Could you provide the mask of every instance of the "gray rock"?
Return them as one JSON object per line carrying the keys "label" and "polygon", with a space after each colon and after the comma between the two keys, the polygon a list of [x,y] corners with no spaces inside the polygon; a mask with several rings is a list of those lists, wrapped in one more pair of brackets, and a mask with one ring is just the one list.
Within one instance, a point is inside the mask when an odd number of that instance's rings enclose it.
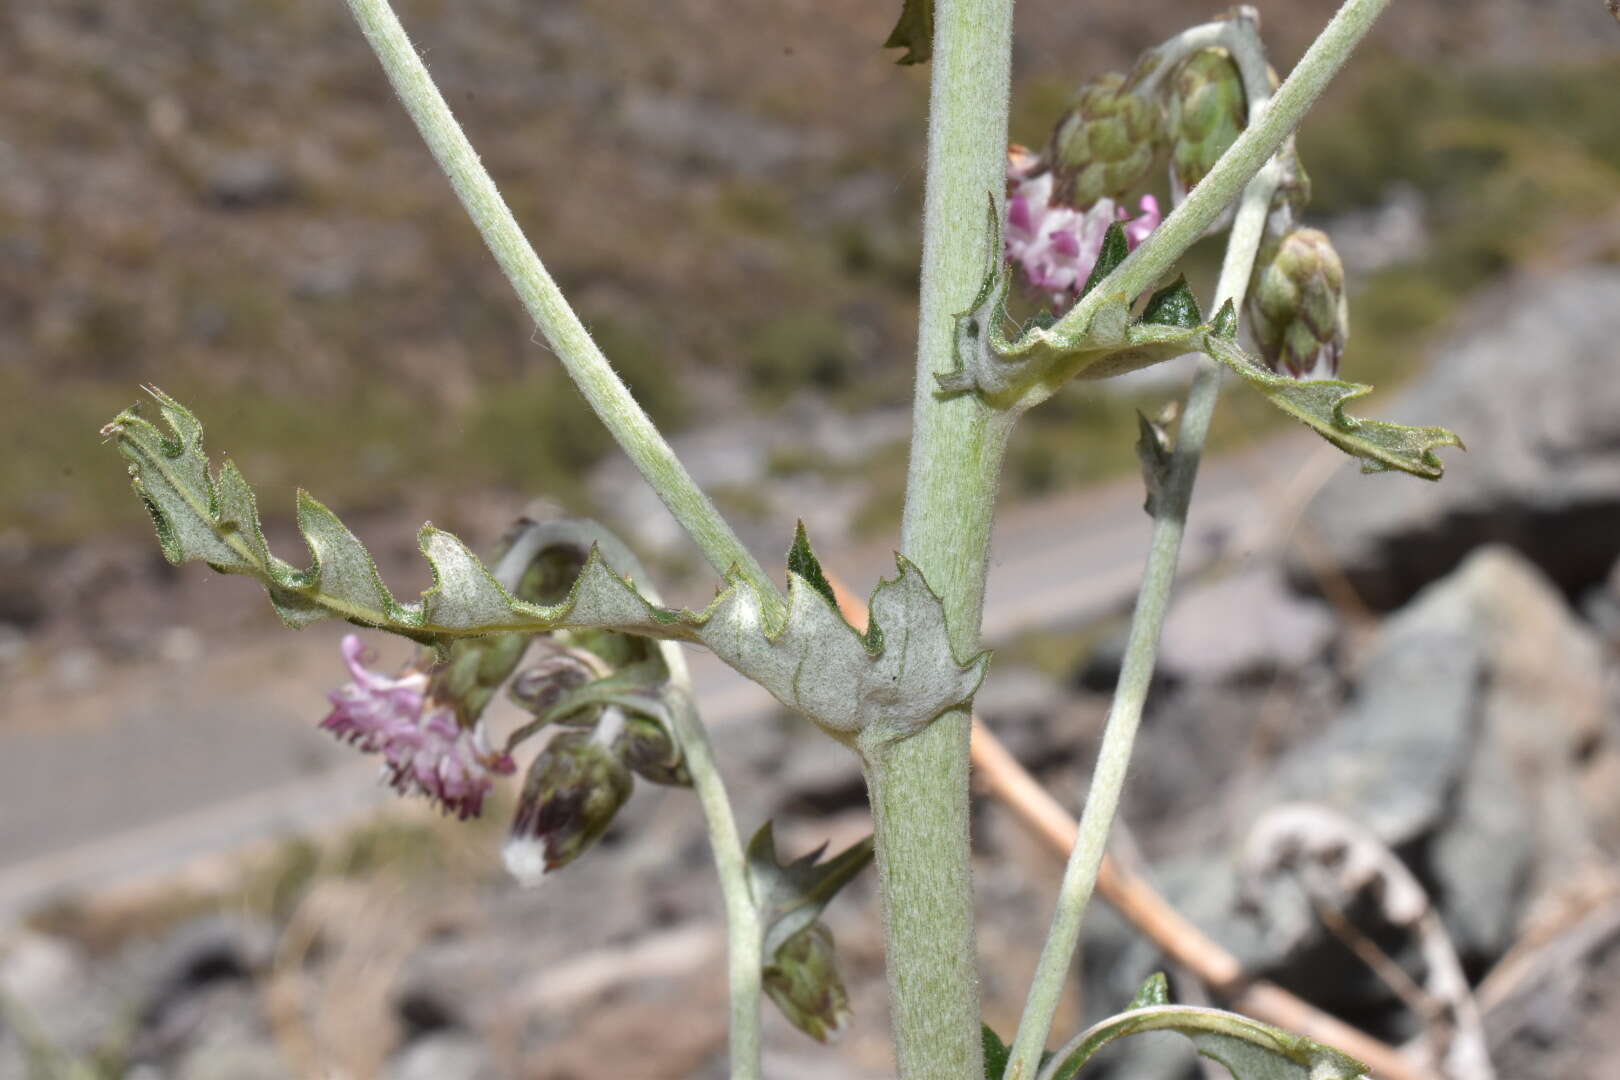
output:
{"label": "gray rock", "polygon": [[[1484,962],[1499,956],[1521,933],[1538,897],[1550,897],[1599,862],[1609,835],[1620,835],[1620,752],[1608,704],[1604,653],[1589,631],[1576,622],[1553,585],[1522,557],[1505,547],[1481,550],[1387,621],[1356,678],[1357,693],[1332,728],[1296,746],[1273,765],[1271,778],[1240,799],[1229,841],[1242,837],[1245,822],[1269,806],[1296,799],[1324,803],[1364,824],[1390,846],[1421,859],[1418,867],[1463,957]],[[1286,945],[1315,920],[1291,883],[1280,881],[1262,897],[1259,913],[1240,912],[1231,859],[1219,846],[1154,867],[1168,898],[1257,972],[1295,978],[1311,964],[1310,983],[1375,992],[1362,974],[1350,969],[1328,978],[1322,973],[1339,959],[1319,931],[1291,952]],[[1121,955],[1119,992],[1153,962],[1151,950],[1140,947]]]}
{"label": "gray rock", "polygon": [[290,174],[281,162],[264,154],[241,153],[222,156],[210,166],[205,180],[207,197],[212,204],[221,209],[232,210],[255,209],[284,201],[292,195],[294,186]]}
{"label": "gray rock", "polygon": [[168,1067],[168,1074],[179,1080],[280,1080],[293,1072],[276,1047],[257,989],[248,983],[219,984],[186,1000],[165,1018],[165,1030],[144,1029],[131,1044],[129,1053],[134,1062]]}
{"label": "gray rock", "polygon": [[[9,1011],[14,1010],[17,1023],[31,1030],[31,1038],[67,1053],[80,1053],[92,1048],[116,1012],[111,1003],[95,992],[96,984],[87,956],[72,943],[55,937],[28,931],[16,931],[0,941],[0,995]],[[23,1048],[6,1022],[0,1022],[0,1050],[19,1054]],[[0,1054],[0,1067],[5,1065],[5,1057]],[[11,1075],[3,1066],[0,1075]]]}
{"label": "gray rock", "polygon": [[[1568,592],[1599,581],[1620,553],[1620,379],[1615,378],[1616,311],[1620,309],[1620,268],[1592,266],[1509,286],[1480,302],[1458,336],[1435,351],[1429,370],[1398,400],[1377,410],[1380,417],[1402,422],[1443,425],[1457,431],[1470,446],[1467,454],[1448,452],[1446,477],[1434,486],[1388,475],[1362,476],[1347,464],[1307,509],[1306,523],[1363,599],[1377,609],[1393,609],[1423,585],[1448,573],[1475,545],[1496,540],[1523,552]],[[1311,577],[1303,553],[1294,553],[1293,573]]]}
{"label": "gray rock", "polygon": [[1477,721],[1479,685],[1485,674],[1483,650],[1473,631],[1469,610],[1439,592],[1424,595],[1385,624],[1375,648],[1356,677],[1357,693],[1340,720],[1322,735],[1299,746],[1279,761],[1270,780],[1254,793],[1253,812],[1284,802],[1306,800],[1325,804],[1364,824],[1391,846],[1403,845],[1440,825],[1468,763]]}
{"label": "gray rock", "polygon": [[1279,568],[1267,563],[1188,588],[1174,601],[1161,637],[1159,668],[1167,675],[1202,682],[1222,682],[1269,672],[1297,670],[1323,657],[1337,636],[1337,626],[1328,604],[1293,593]]}
{"label": "gray rock", "polygon": [[385,1074],[389,1080],[499,1080],[501,1073],[497,1069],[488,1050],[475,1038],[459,1034],[437,1034],[412,1041],[397,1055]]}
{"label": "gray rock", "polygon": [[1481,698],[1482,737],[1456,808],[1432,847],[1432,872],[1449,926],[1464,952],[1495,956],[1513,939],[1524,896],[1549,895],[1587,866],[1605,863],[1597,837],[1606,821],[1620,820],[1620,796],[1609,782],[1618,749],[1609,711],[1605,652],[1589,631],[1576,622],[1554,585],[1516,553],[1501,547],[1476,552],[1454,575],[1430,589],[1431,602],[1448,604],[1469,620],[1486,653],[1490,678]]}

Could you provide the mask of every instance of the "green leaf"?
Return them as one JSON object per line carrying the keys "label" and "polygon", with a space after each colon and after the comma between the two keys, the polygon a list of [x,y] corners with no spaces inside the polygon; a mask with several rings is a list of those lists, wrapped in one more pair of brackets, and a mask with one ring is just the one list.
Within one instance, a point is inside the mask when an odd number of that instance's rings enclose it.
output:
{"label": "green leaf", "polygon": [[787,615],[778,623],[770,619],[750,584],[733,578],[704,612],[669,609],[648,601],[608,560],[630,566],[623,548],[566,522],[546,523],[547,535],[577,534],[589,554],[566,596],[552,605],[515,598],[455,536],[426,525],[418,538],[434,582],[416,603],[400,603],[382,582],[369,553],[335,515],[307,494],[299,497],[298,522],[312,561],[302,570],[268,552],[251,490],[229,461],[214,476],[203,448],[201,424],[180,403],[153,390],[170,434],[132,408],[102,429],[129,462],[133,485],[153,516],[164,553],[172,561],[202,560],[224,572],[252,577],[263,583],[283,621],[297,628],[331,615],[429,643],[501,632],[547,632],[560,629],[602,629],[703,645],[783,702],[835,734],[895,740],[913,734],[943,712],[971,700],[988,664],[987,652],[959,660],[952,651],[943,606],[912,563],[897,555],[897,577],[880,583],[870,600],[872,630],[864,637],[851,627],[825,593],[796,573],[789,573]]}
{"label": "green leaf", "polygon": [[896,62],[902,65],[920,64],[925,63],[931,58],[933,40],[934,0],[904,0],[902,11],[894,28],[884,44],[883,48],[903,48],[908,51]]}
{"label": "green leaf", "polygon": [[1154,295],[1143,318],[1132,319],[1125,296],[1106,297],[1086,327],[1074,332],[1060,332],[1056,326],[1030,325],[1015,341],[1007,336],[1006,297],[1009,279],[1000,251],[999,226],[992,221],[992,240],[997,253],[971,308],[956,317],[955,369],[936,376],[943,394],[974,393],[993,406],[1018,413],[1044,400],[1070,380],[1105,378],[1201,351],[1235,372],[1279,408],[1310,427],[1339,448],[1361,460],[1365,471],[1401,470],[1426,479],[1439,479],[1445,468],[1433,451],[1440,446],[1464,446],[1457,434],[1439,427],[1413,427],[1356,418],[1345,413],[1343,405],[1372,391],[1370,386],[1336,380],[1299,381],[1275,374],[1236,345],[1236,314],[1229,301],[1210,322],[1187,326],[1197,306],[1176,284]]}
{"label": "green leaf", "polygon": [[1002,1041],[993,1029],[987,1024],[981,1023],[981,1033],[985,1076],[985,1080],[1002,1080],[1010,1058],[1010,1047]]}
{"label": "green leaf", "polygon": [[[1072,1080],[1101,1048],[1116,1039],[1148,1031],[1173,1030],[1189,1038],[1199,1053],[1224,1065],[1236,1080],[1360,1080],[1368,1073],[1365,1065],[1335,1049],[1233,1013],[1207,1008],[1161,1004],[1137,1005],[1088,1029],[1056,1053],[1053,1067],[1042,1072],[1040,1080]],[[1145,986],[1137,999],[1163,992],[1162,974]]]}
{"label": "green leaf", "polygon": [[861,871],[872,858],[873,844],[870,836],[854,844],[838,855],[824,862],[818,862],[825,849],[825,845],[794,861],[784,864],[779,861],[774,840],[773,822],[767,821],[749,841],[747,860],[751,889],[759,909],[764,930],[764,956],[773,957],[782,944],[815,921],[835,894]]}
{"label": "green leaf", "polygon": [[1442,445],[1466,449],[1459,435],[1440,427],[1414,427],[1353,417],[1344,412],[1344,405],[1373,391],[1371,386],[1338,380],[1301,381],[1276,374],[1229,339],[1208,334],[1203,351],[1242,377],[1276,406],[1312,428],[1335,446],[1361,460],[1364,472],[1399,470],[1433,481],[1443,476],[1444,464],[1433,451]]}
{"label": "green leaf", "polygon": [[802,520],[797,523],[794,543],[788,554],[787,569],[802,578],[819,593],[836,606],[837,600],[835,593],[809,543],[805,526]]}
{"label": "green leaf", "polygon": [[1110,224],[1107,230],[1096,261],[1079,295],[1081,299],[1090,292],[1128,257],[1130,248],[1121,223],[1117,221]]}
{"label": "green leaf", "polygon": [[1154,293],[1144,308],[1141,318],[1142,323],[1162,325],[1190,329],[1198,327],[1203,321],[1197,300],[1183,276],[1179,276],[1174,283]]}

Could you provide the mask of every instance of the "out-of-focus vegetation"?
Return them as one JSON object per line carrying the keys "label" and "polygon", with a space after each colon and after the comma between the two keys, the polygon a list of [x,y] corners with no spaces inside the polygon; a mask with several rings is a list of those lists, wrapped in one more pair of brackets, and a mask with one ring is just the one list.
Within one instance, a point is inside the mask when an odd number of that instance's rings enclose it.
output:
{"label": "out-of-focus vegetation", "polygon": [[[486,486],[582,502],[582,471],[612,448],[542,346],[425,155],[340,7],[290,0],[243,15],[234,5],[172,0],[136,7],[67,6],[0,12],[0,55],[12,107],[0,116],[0,398],[14,403],[0,437],[10,467],[0,474],[0,526],[47,545],[105,528],[135,528],[120,472],[93,435],[148,380],[196,405],[216,448],[237,457],[273,516],[290,511],[295,484],[349,509]],[[898,68],[876,48],[888,14],[852,3],[833,20],[811,9],[781,12],[784,47],[726,33],[695,7],[641,35],[635,6],[487,2],[476,5],[404,4],[404,12],[521,219],[613,361],[657,419],[672,427],[777,406],[805,388],[850,411],[904,403],[910,392],[925,72]],[[1401,181],[1422,195],[1429,243],[1415,256],[1355,280],[1347,377],[1396,386],[1472,292],[1512,267],[1550,257],[1613,207],[1620,174],[1619,62],[1469,68],[1362,56],[1309,121],[1300,147],[1315,182],[1317,221],[1379,203]],[[1010,451],[1008,491],[1027,496],[1133,469],[1134,411],[1163,401],[1074,387],[1031,415]],[[1044,61],[1017,89],[1012,137],[1040,144],[1075,80]],[[895,452],[862,473],[871,493],[860,521],[874,531],[892,522],[905,456]],[[1232,395],[1216,421],[1218,445],[1236,446],[1276,422]],[[1215,248],[1193,254],[1194,281],[1213,279]]]}

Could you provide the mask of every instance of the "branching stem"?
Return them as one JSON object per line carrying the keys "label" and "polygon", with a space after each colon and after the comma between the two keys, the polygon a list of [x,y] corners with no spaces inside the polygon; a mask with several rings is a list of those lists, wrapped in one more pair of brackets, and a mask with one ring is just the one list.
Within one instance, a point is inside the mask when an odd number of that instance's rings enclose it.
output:
{"label": "branching stem", "polygon": [[[1203,357],[1188,395],[1164,485],[1119,679],[1082,817],[1079,835],[1066,868],[1057,907],[1005,1071],[1005,1080],[1027,1080],[1035,1076],[1112,828],[1156,659],[1158,643],[1175,575],[1194,483],[1219,390],[1220,367]],[[1123,292],[1132,297],[1150,285],[1215,218],[1236,191],[1227,189],[1249,177],[1231,232],[1212,311],[1230,299],[1240,309],[1279,178],[1274,167],[1254,168],[1257,154],[1267,158],[1277,150],[1389,0],[1348,0],[1270,102],[1255,92],[1265,59],[1240,36],[1231,42],[1250,102],[1250,126],[1174,213],[1091,296]],[[1085,326],[1084,301],[1064,318]],[[1157,246],[1162,231],[1176,229]]]}
{"label": "branching stem", "polygon": [[598,348],[540,260],[450,110],[387,0],[346,0],[404,106],[550,348],[556,353],[585,399],[718,573],[738,573],[756,589],[769,621],[777,622],[786,610],[780,592],[697,485]]}

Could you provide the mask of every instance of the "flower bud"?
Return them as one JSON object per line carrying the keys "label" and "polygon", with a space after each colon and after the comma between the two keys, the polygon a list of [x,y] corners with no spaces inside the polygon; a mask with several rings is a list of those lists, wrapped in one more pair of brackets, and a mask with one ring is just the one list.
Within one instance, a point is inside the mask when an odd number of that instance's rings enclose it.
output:
{"label": "flower bud", "polygon": [[1272,370],[1284,371],[1296,378],[1335,378],[1348,334],[1348,318],[1342,264],[1327,235],[1316,229],[1294,228],[1277,239],[1268,237],[1257,261],[1248,304],[1251,333]]}
{"label": "flower bud", "polygon": [[1179,67],[1170,83],[1167,131],[1171,143],[1170,178],[1173,202],[1178,205],[1243,131],[1246,119],[1246,98],[1239,72],[1224,48],[1208,48],[1193,54]]}
{"label": "flower bud", "polygon": [[1117,198],[1141,183],[1150,168],[1161,136],[1162,112],[1154,102],[1125,88],[1124,77],[1112,73],[1083,87],[1074,105],[1056,124],[1045,159],[1054,176],[1053,203],[1077,209],[1089,208],[1103,198]]}
{"label": "flower bud", "polygon": [[766,992],[790,1022],[818,1041],[826,1042],[840,1033],[851,1014],[847,993],[837,970],[833,936],[823,922],[816,921],[783,943],[763,971],[763,985]]}
{"label": "flower bud", "polygon": [[637,774],[648,781],[669,786],[692,787],[692,780],[680,748],[662,724],[647,716],[632,715],[626,719],[623,731],[615,748],[620,760]]}
{"label": "flower bud", "polygon": [[530,765],[503,856],[507,868],[523,885],[537,885],[545,874],[572,861],[602,836],[632,791],[632,776],[610,746],[619,732],[605,729],[619,727],[609,719],[622,714],[609,709],[594,731],[566,731],[556,735]]}
{"label": "flower bud", "polygon": [[[536,717],[545,717],[568,693],[607,674],[604,668],[586,652],[567,648],[545,639],[541,639],[551,651],[520,671],[509,686],[508,695],[517,704]],[[589,709],[565,718],[564,722],[587,726],[596,720],[599,709]]]}

